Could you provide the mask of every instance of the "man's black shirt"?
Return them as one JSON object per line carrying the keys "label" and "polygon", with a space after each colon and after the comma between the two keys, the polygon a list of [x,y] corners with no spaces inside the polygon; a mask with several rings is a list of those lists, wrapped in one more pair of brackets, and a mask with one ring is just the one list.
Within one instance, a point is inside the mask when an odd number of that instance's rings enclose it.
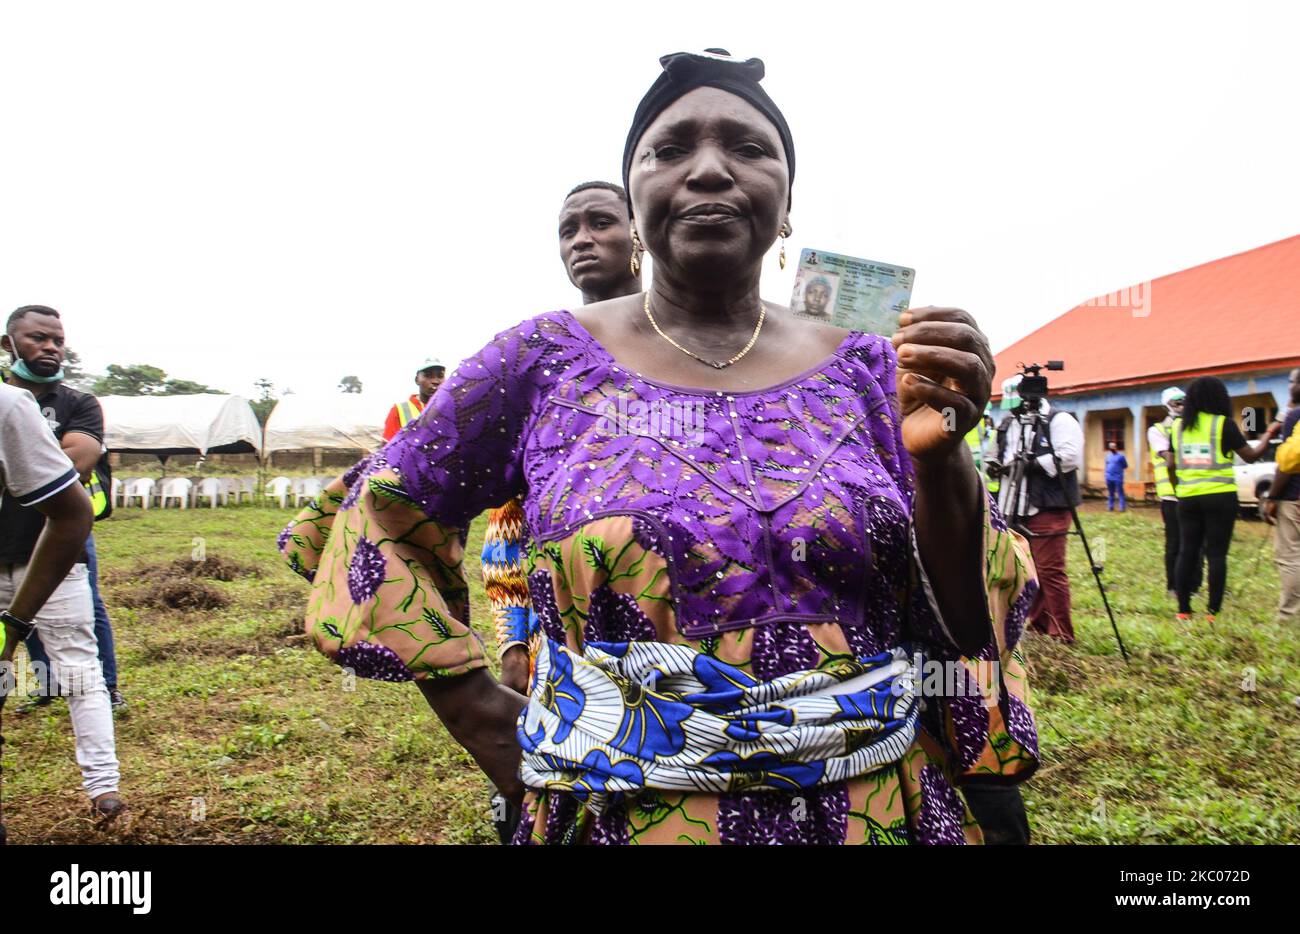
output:
{"label": "man's black shirt", "polygon": [[[57,439],[61,440],[67,432],[79,432],[91,436],[102,444],[104,429],[102,408],[95,396],[69,388],[60,381],[36,396],[37,403]],[[25,565],[29,560],[44,526],[45,518],[37,508],[20,506],[12,497],[5,497],[0,507],[0,565],[7,564]],[[79,560],[83,562],[87,559],[84,552]]]}

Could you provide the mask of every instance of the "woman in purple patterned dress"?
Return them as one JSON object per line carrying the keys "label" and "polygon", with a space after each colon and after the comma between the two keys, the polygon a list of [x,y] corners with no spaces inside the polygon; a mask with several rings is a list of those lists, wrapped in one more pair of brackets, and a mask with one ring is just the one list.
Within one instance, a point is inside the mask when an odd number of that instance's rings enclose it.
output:
{"label": "woman in purple patterned dress", "polygon": [[[762,261],[777,238],[789,234],[794,148],[784,117],[760,87],[763,64],[713,53],[673,55],[637,110],[623,158],[637,245],[656,259],[649,292],[535,317],[505,331],[458,368],[414,425],[334,484],[280,536],[290,566],[314,581],[306,621],[318,649],[363,677],[416,681],[436,713],[506,796],[523,797],[526,817],[516,842],[961,843],[981,836],[955,789],[960,784],[1013,785],[1037,765],[1036,737],[1016,648],[1034,586],[1026,544],[1000,521],[962,439],[984,411],[994,367],[987,343],[969,315],[957,309],[913,309],[892,340],[801,321],[758,297]],[[485,508],[522,494],[532,541],[529,583],[541,630],[533,639],[529,698],[496,683],[470,622],[462,556],[468,523]],[[946,680],[930,684],[938,662]]]}

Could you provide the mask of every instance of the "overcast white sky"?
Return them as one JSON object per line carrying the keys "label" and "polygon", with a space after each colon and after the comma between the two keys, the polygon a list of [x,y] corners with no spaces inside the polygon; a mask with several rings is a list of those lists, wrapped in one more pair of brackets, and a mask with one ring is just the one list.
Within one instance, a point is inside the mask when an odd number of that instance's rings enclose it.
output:
{"label": "overcast white sky", "polygon": [[[999,349],[1085,298],[1300,232],[1297,6],[1253,4],[988,4],[839,4],[656,2],[581,4],[246,2],[0,2],[0,307],[44,302],[63,311],[70,342],[94,371],[110,363],[145,363],[249,397],[258,376],[301,392],[331,391],[346,373],[385,396],[408,392],[415,363],[431,354],[453,363],[520,318],[579,301],[558,260],[554,227],[563,193],[583,179],[616,179],[626,127],[664,52],[718,46],[767,61],[766,87],[790,120],[798,154],[790,254],[811,246],[915,267],[914,304],[956,304],[971,310]],[[765,298],[788,303],[795,263],[779,273],[774,249],[764,283]]]}

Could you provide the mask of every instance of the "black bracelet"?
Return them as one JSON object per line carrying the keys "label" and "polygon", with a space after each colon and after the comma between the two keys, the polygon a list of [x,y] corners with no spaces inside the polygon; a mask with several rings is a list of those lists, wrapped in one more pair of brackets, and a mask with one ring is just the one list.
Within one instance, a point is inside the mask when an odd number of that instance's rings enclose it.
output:
{"label": "black bracelet", "polygon": [[35,623],[23,620],[13,614],[8,610],[0,611],[0,625],[5,625],[13,627],[18,632],[19,640],[25,640],[36,628]]}

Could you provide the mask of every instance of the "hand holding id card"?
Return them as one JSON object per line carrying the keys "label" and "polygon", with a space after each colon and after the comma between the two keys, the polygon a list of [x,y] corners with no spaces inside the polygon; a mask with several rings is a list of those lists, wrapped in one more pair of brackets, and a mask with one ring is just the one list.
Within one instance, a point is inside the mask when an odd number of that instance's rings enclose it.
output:
{"label": "hand holding id card", "polygon": [[801,253],[790,306],[795,318],[818,321],[857,331],[889,336],[898,330],[899,317],[909,306],[915,273],[913,269],[830,252],[804,249]]}

